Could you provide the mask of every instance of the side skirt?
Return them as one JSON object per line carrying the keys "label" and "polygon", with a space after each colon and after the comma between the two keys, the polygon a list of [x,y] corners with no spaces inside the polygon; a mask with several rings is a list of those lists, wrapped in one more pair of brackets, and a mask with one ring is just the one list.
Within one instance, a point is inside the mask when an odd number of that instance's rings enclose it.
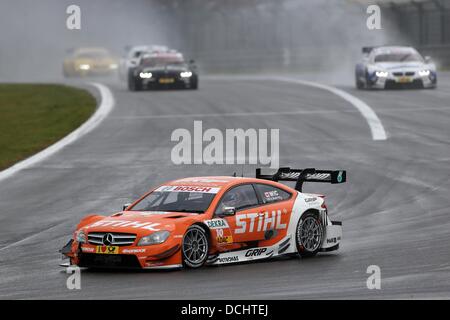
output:
{"label": "side skirt", "polygon": [[220,265],[252,261],[267,259],[289,253],[292,251],[288,250],[291,244],[291,236],[288,236],[283,239],[277,243],[271,246],[265,247],[248,248],[248,249],[233,251],[226,252],[215,255],[209,256],[206,265]]}
{"label": "side skirt", "polygon": [[161,270],[177,269],[181,269],[183,266],[180,264],[174,264],[172,265],[155,266],[149,267],[145,267],[141,269],[144,269]]}

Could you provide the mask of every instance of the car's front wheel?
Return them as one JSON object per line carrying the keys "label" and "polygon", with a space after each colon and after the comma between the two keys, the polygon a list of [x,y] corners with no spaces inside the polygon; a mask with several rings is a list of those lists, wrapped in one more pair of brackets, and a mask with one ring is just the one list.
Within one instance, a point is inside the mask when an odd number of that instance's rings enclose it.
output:
{"label": "car's front wheel", "polygon": [[193,76],[193,77],[190,82],[190,88],[194,90],[197,90],[198,88],[198,78],[197,76]]}
{"label": "car's front wheel", "polygon": [[357,74],[355,77],[355,84],[356,88],[360,90],[364,89],[364,84],[359,78]]}
{"label": "car's front wheel", "polygon": [[298,252],[301,257],[311,257],[316,255],[319,251],[323,241],[323,227],[321,222],[317,214],[310,211],[306,211],[302,216],[298,223],[296,231],[296,243]]}
{"label": "car's front wheel", "polygon": [[130,69],[128,73],[128,89],[131,91],[138,91],[142,90],[142,83],[139,79],[135,78],[134,74],[134,70]]}
{"label": "car's front wheel", "polygon": [[184,236],[182,242],[182,251],[183,265],[190,268],[198,268],[203,266],[207,260],[209,248],[208,238],[204,229],[197,225],[192,225],[194,226],[189,227]]}
{"label": "car's front wheel", "polygon": [[142,89],[142,84],[139,80],[132,78],[131,78],[128,83],[128,89],[131,91],[141,91]]}

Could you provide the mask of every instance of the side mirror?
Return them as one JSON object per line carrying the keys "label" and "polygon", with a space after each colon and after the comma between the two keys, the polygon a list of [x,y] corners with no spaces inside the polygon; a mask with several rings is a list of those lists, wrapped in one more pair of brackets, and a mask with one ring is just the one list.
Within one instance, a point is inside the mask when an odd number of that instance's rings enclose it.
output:
{"label": "side mirror", "polygon": [[222,213],[223,216],[234,216],[236,213],[236,208],[234,207],[225,207]]}
{"label": "side mirror", "polygon": [[123,211],[127,209],[131,204],[132,203],[127,203],[123,205],[122,210]]}
{"label": "side mirror", "polygon": [[431,63],[432,62],[432,58],[429,56],[425,56],[424,59],[426,63]]}

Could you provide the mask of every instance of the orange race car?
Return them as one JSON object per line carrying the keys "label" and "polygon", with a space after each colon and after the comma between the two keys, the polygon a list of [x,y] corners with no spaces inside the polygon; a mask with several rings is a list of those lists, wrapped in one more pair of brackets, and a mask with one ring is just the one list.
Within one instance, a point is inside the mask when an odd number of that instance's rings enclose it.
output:
{"label": "orange race car", "polygon": [[[70,259],[70,263],[63,263],[62,266],[75,265],[82,267],[113,267],[158,269],[187,267],[198,268],[204,265],[217,265],[265,259],[287,254],[297,253],[304,257],[314,256],[319,252],[337,250],[342,236],[342,223],[329,219],[323,195],[302,193],[302,183],[307,182],[341,183],[346,181],[346,171],[280,168],[274,175],[262,175],[259,168],[256,172],[256,178],[218,176],[185,178],[173,181],[155,188],[121,211],[109,216],[93,215],[85,216],[78,225],[72,239],[61,249],[61,253]],[[295,189],[276,181],[296,181]]]}

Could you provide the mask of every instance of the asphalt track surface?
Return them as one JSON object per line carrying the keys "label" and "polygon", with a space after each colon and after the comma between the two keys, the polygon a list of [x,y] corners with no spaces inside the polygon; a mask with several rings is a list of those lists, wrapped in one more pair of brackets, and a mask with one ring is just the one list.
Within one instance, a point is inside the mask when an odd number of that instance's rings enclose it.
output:
{"label": "asphalt track surface", "polygon": [[[116,103],[112,112],[96,129],[39,164],[0,182],[0,298],[89,299],[210,299],[409,298],[450,298],[450,74],[442,74],[438,90],[355,91],[350,85],[339,88],[365,101],[376,112],[388,134],[388,140],[373,141],[366,121],[352,105],[334,94],[317,88],[266,79],[252,80],[224,78],[202,79],[199,91],[171,91],[129,92],[121,84],[111,81],[103,82],[112,90]],[[66,285],[67,274],[60,266],[59,248],[65,244],[79,219],[89,213],[110,213],[120,210],[121,206],[158,183],[185,176],[231,174],[242,166],[173,165],[170,158],[171,150],[175,143],[170,141],[171,132],[177,128],[193,129],[193,120],[203,120],[203,128],[280,128],[280,165],[286,166],[348,169],[348,183],[340,185],[305,184],[305,191],[326,193],[332,219],[343,220],[344,236],[340,251],[316,256],[312,259],[282,259],[256,263],[178,271],[82,271],[82,290],[67,290]],[[381,269],[381,290],[369,290],[366,286],[368,265],[378,265]],[[254,166],[245,166],[245,175],[254,175]]]}

